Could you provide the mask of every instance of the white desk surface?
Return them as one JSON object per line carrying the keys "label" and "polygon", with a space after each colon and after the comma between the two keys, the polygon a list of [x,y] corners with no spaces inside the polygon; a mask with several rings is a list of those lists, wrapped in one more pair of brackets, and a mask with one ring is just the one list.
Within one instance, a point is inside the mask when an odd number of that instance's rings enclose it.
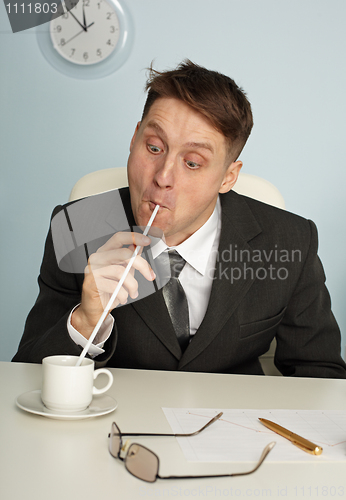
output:
{"label": "white desk surface", "polygon": [[[172,432],[161,408],[166,407],[334,409],[346,409],[346,380],[341,380],[274,377],[113,369],[114,383],[108,394],[118,400],[118,409],[113,413],[92,419],[72,421],[59,421],[27,413],[16,407],[15,400],[18,395],[41,387],[41,365],[1,362],[0,367],[1,392],[0,461],[0,500],[31,500],[41,498],[52,500],[106,499],[135,500],[142,498],[272,498],[305,499],[346,498],[346,462],[332,463],[303,463],[296,464],[264,463],[258,471],[250,476],[230,478],[183,480],[160,480],[152,484],[140,481],[127,472],[122,462],[111,457],[107,449],[108,433],[114,419],[123,432]],[[157,453],[160,458],[160,474],[165,475],[226,473],[244,469],[244,464],[187,463],[175,438],[156,438],[135,438],[135,442],[141,442]]]}

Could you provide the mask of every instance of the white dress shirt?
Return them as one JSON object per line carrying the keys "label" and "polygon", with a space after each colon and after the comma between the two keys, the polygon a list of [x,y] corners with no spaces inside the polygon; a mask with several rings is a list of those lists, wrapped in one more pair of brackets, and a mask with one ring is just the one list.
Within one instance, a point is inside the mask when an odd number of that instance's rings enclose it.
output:
{"label": "white dress shirt", "polygon": [[[154,260],[163,252],[167,252],[170,250],[175,250],[185,259],[186,263],[180,274],[179,279],[184,289],[188,301],[189,311],[190,334],[194,335],[198,329],[204,317],[208,305],[213,281],[215,265],[219,243],[221,228],[221,206],[219,197],[214,210],[210,217],[203,226],[182,243],[176,246],[168,247],[162,239],[151,249]],[[102,325],[89,351],[89,355],[93,357],[104,352],[103,347],[104,343],[110,336],[114,323],[114,319],[110,314]],[[88,340],[78,332],[71,324],[71,319],[72,311],[68,319],[68,331],[72,339],[76,343],[84,347]]]}

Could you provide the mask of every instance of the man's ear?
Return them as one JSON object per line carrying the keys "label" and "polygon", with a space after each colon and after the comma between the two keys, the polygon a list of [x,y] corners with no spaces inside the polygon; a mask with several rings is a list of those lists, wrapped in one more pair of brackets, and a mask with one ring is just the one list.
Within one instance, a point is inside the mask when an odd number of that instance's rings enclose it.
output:
{"label": "man's ear", "polygon": [[130,147],[130,152],[132,149],[133,145],[136,138],[137,133],[140,126],[141,122],[138,122],[136,126],[135,131],[131,140]]}
{"label": "man's ear", "polygon": [[225,193],[231,190],[236,182],[238,178],[240,170],[243,164],[240,160],[235,162],[231,163],[228,167],[224,176],[221,186],[219,190],[219,193]]}

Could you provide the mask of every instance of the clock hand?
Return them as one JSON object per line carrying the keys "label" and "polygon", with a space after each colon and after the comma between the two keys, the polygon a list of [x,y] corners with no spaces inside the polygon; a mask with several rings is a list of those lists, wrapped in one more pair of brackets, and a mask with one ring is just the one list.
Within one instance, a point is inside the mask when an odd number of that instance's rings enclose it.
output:
{"label": "clock hand", "polygon": [[87,27],[86,26],[81,24],[80,22],[72,12],[72,10],[68,11],[76,21],[83,29],[85,31],[87,31]]}
{"label": "clock hand", "polygon": [[[64,45],[65,45],[70,42],[70,41],[78,36],[82,33],[83,33],[84,29],[84,28],[75,35],[68,40],[66,41]],[[93,21],[92,23],[87,26],[87,28],[91,27],[94,23]]]}
{"label": "clock hand", "polygon": [[83,10],[83,24],[86,29],[86,32],[88,27],[87,26],[85,14],[84,0],[82,0],[83,4],[82,8]]}
{"label": "clock hand", "polygon": [[84,28],[82,30],[77,33],[77,34],[72,37],[67,41],[66,41],[64,45],[65,45],[70,42],[70,41],[78,36],[85,31]]}

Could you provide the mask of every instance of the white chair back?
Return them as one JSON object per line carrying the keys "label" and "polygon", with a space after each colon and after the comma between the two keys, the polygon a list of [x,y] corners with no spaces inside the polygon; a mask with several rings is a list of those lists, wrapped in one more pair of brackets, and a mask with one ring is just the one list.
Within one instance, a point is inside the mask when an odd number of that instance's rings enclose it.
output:
{"label": "white chair back", "polygon": [[128,186],[127,173],[127,167],[119,167],[117,168],[112,168],[95,171],[85,175],[79,179],[73,187],[69,197],[69,201],[74,201],[78,199],[97,194],[119,188]]}

